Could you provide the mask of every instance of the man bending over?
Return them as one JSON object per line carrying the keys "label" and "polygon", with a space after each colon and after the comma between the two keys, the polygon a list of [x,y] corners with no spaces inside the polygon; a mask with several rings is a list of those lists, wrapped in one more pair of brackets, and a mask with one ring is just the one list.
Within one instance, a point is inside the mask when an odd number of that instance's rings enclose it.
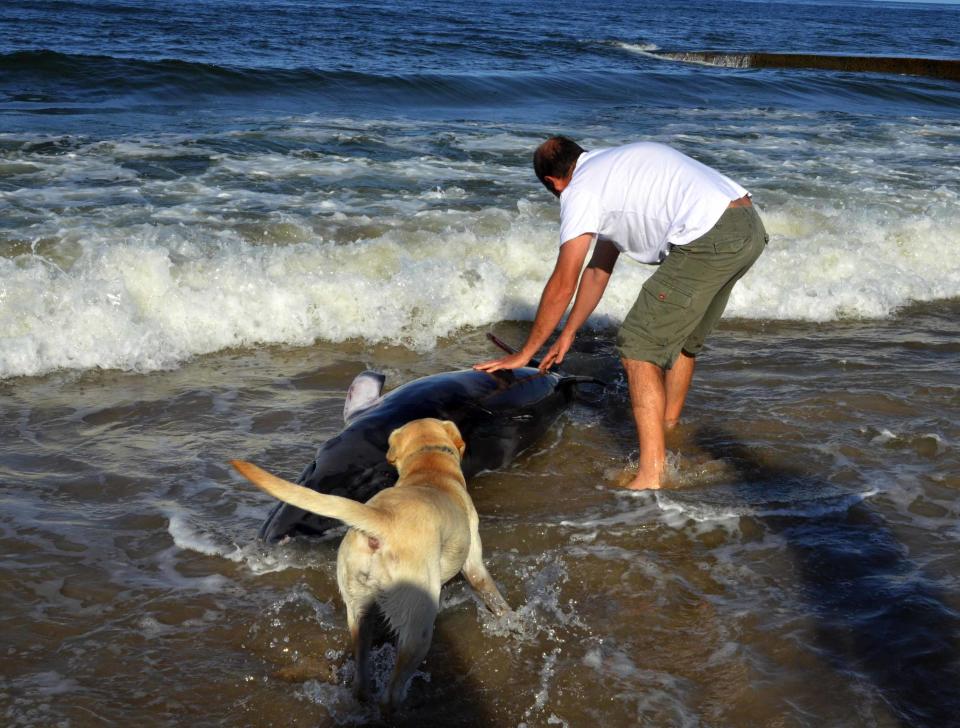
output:
{"label": "man bending over", "polygon": [[[631,404],[639,438],[640,462],[638,473],[627,487],[634,489],[660,488],[665,465],[665,431],[676,426],[694,373],[695,359],[706,337],[721,317],[733,287],[763,252],[768,237],[746,189],[713,169],[663,144],[644,142],[587,152],[567,137],[554,136],[539,146],[534,155],[535,175],[561,201],[560,248],[554,271],[545,285],[528,339],[518,353],[477,364],[474,368],[489,372],[525,366],[555,330],[575,293],[574,305],[559,336],[540,363],[542,370],[562,362],[578,330],[599,303],[620,253],[660,268],[644,283],[637,299],[618,332],[617,344],[628,379]],[[594,252],[581,277],[582,264],[595,240]]]}

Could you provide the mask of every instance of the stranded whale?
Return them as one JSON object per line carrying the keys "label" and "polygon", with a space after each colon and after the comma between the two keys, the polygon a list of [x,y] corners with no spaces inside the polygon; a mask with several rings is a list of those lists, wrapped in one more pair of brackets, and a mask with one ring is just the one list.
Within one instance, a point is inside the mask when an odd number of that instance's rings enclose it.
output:
{"label": "stranded whale", "polygon": [[[383,374],[365,371],[355,379],[348,392],[344,409],[345,429],[321,445],[313,462],[303,472],[297,482],[314,490],[364,501],[395,482],[398,474],[385,460],[390,432],[412,420],[428,417],[451,420],[457,424],[467,445],[462,465],[465,477],[504,466],[544,434],[574,398],[578,384],[599,383],[595,379],[552,372],[542,373],[530,367],[493,373],[467,370],[430,375],[410,382],[382,396]],[[340,522],[316,515],[282,502],[273,509],[260,529],[260,538],[270,543],[298,535],[318,535]]]}

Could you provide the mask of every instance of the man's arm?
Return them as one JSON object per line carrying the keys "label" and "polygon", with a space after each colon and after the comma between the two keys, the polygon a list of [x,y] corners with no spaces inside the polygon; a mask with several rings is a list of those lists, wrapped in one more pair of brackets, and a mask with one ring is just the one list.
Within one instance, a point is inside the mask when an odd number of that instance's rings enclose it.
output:
{"label": "man's arm", "polygon": [[619,255],[619,250],[608,240],[598,240],[592,257],[581,278],[573,308],[558,339],[551,347],[540,363],[540,370],[545,371],[551,366],[561,364],[575,337],[576,333],[594,310],[602,297]]}
{"label": "man's arm", "polygon": [[519,352],[506,357],[475,364],[474,369],[491,372],[503,369],[511,369],[525,366],[549,337],[556,327],[567,308],[576,290],[582,267],[594,236],[590,232],[567,241],[561,246],[555,267],[542,293],[535,319],[527,340]]}

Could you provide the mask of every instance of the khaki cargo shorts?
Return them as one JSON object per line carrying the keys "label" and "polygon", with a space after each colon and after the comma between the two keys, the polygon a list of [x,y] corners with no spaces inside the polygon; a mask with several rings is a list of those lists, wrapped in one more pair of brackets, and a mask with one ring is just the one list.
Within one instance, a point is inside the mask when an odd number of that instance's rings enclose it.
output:
{"label": "khaki cargo shorts", "polygon": [[733,286],[749,269],[764,250],[768,238],[756,209],[752,206],[728,208],[712,229],[699,238],[683,246],[672,246],[669,254],[657,270],[644,284],[637,300],[625,319],[618,333],[617,346],[623,358],[650,362],[667,369],[671,367],[681,351],[693,356],[699,353],[706,337],[717,324],[726,306]]}

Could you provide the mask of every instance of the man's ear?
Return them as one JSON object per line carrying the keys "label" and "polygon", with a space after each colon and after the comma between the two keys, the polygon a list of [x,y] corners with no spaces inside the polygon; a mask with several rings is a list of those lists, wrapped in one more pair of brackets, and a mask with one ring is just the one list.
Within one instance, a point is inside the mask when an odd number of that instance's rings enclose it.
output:
{"label": "man's ear", "polygon": [[465,452],[466,445],[457,426],[454,422],[448,420],[442,422],[443,427],[448,433],[454,446],[458,451],[462,459]]}

